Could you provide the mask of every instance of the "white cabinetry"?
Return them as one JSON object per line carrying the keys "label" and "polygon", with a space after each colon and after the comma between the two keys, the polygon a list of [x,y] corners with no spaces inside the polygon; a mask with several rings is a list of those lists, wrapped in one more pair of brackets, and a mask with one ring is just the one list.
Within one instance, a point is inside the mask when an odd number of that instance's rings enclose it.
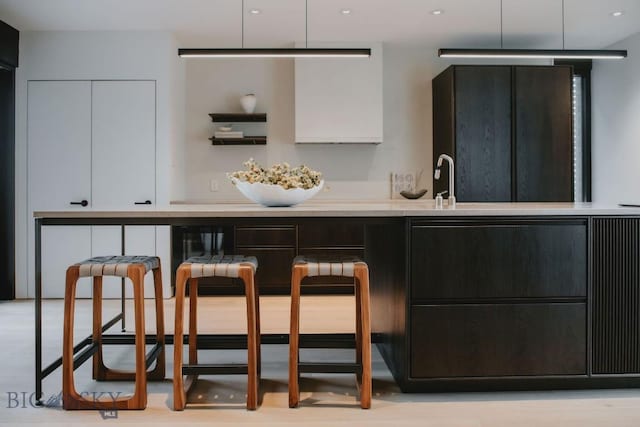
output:
{"label": "white cabinetry", "polygon": [[[382,92],[383,78],[382,45],[370,45],[372,52],[371,58],[296,58],[295,64],[295,143],[380,143],[383,139],[383,103]],[[347,47],[340,45],[310,45],[308,47]]]}
{"label": "white cabinetry", "polygon": [[[155,178],[156,171],[155,162],[156,102],[154,81],[29,81],[28,86],[28,131],[30,244],[29,248],[30,282],[34,280],[34,238],[32,212],[39,210],[98,209],[148,209],[147,205],[134,205],[148,200],[153,205],[156,197]],[[121,228],[116,226],[74,227],[43,227],[42,244],[42,284],[44,298],[60,298],[64,296],[64,272],[67,266],[91,256],[121,253]],[[161,234],[163,244],[168,244],[168,227],[126,227],[125,252],[129,254],[149,255],[161,252],[164,257],[169,249],[156,247],[157,233]],[[104,285],[104,297],[117,297],[120,293],[119,279],[107,279]],[[168,296],[169,259],[163,259],[165,290]],[[88,285],[79,287],[79,296],[89,296],[91,291]],[[87,201],[86,207],[69,203]],[[150,288],[146,295],[150,298],[153,294]]]}

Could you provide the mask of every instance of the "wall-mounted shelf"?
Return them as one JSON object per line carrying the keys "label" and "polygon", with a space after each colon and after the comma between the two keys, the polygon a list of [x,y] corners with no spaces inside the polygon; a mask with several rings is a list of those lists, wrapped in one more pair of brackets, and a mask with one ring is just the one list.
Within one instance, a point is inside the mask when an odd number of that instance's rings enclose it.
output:
{"label": "wall-mounted shelf", "polygon": [[217,123],[242,122],[267,122],[267,114],[265,113],[243,114],[245,113],[211,113],[210,116],[213,122]]}
{"label": "wall-mounted shelf", "polygon": [[[211,120],[215,123],[267,123],[267,113],[261,113],[249,114],[241,113],[210,113]],[[268,137],[260,135],[261,136],[245,136],[242,138],[216,138],[215,136],[210,138],[212,145],[266,145]],[[261,133],[267,130],[260,126],[261,129],[254,129],[250,126],[245,131],[247,130],[251,133]]]}
{"label": "wall-mounted shelf", "polygon": [[212,145],[266,145],[267,141],[267,136],[247,136],[242,138],[217,138],[213,137],[209,138],[212,142]]}

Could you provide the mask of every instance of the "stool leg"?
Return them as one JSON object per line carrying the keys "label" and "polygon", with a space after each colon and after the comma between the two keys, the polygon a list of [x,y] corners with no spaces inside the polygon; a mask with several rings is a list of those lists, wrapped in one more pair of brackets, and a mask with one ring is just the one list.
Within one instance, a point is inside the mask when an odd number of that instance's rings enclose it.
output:
{"label": "stool leg", "polygon": [[97,351],[93,356],[93,379],[100,381],[105,380],[107,368],[104,364],[103,355],[102,332],[102,276],[93,276],[93,325],[92,340],[98,347]]}
{"label": "stool leg", "polygon": [[291,289],[291,312],[290,323],[289,346],[289,407],[294,408],[298,406],[299,402],[299,373],[298,369],[299,357],[299,327],[300,305],[300,293],[301,281],[306,273],[305,267],[301,266],[293,266],[292,270]]}
{"label": "stool leg", "polygon": [[133,397],[131,398],[129,407],[132,409],[145,409],[147,401],[147,382],[145,342],[145,327],[144,304],[144,277],[146,272],[144,267],[139,266],[129,267],[129,276],[133,283],[134,293],[135,336],[135,389]]}
{"label": "stool leg", "polygon": [[255,301],[256,323],[256,329],[257,363],[257,367],[258,381],[261,377],[261,341],[260,318],[260,308],[259,291],[259,287],[255,280],[254,276],[254,287]]}
{"label": "stool leg", "polygon": [[197,364],[198,360],[197,345],[197,309],[198,287],[198,278],[189,278],[188,282],[189,284],[189,329],[188,340],[189,360],[189,364]]}
{"label": "stool leg", "polygon": [[190,275],[189,267],[181,266],[177,271],[175,301],[175,317],[174,340],[174,363],[173,386],[173,394],[174,410],[179,411],[183,410],[186,405],[186,394],[184,385],[182,372],[183,360],[183,334],[185,289],[186,283]]}
{"label": "stool leg", "polygon": [[247,330],[248,366],[247,405],[247,410],[256,410],[258,402],[258,372],[257,363],[258,357],[257,340],[256,302],[255,291],[254,272],[252,267],[241,267],[240,272],[240,276],[244,283],[245,289],[247,312]]}
{"label": "stool leg", "polygon": [[[356,363],[362,365],[362,336],[361,299],[361,295],[362,295],[360,286],[357,280],[354,280],[355,302],[355,353]],[[358,383],[361,383],[362,375],[360,372],[356,376]]]}
{"label": "stool leg", "polygon": [[77,392],[75,388],[74,379],[73,358],[74,354],[73,348],[74,338],[74,317],[75,303],[76,287],[79,276],[79,270],[77,266],[73,266],[67,269],[66,276],[64,310],[63,350],[63,379],[62,383],[63,401],[63,405],[64,409],[75,409],[75,404],[81,397]]}
{"label": "stool leg", "polygon": [[360,308],[361,330],[361,353],[362,375],[360,386],[360,394],[361,408],[368,409],[371,407],[372,383],[371,364],[371,337],[370,314],[369,277],[367,266],[362,265],[358,265],[355,270],[356,284],[360,291]]}
{"label": "stool leg", "polygon": [[156,365],[154,369],[148,373],[148,379],[159,380],[164,380],[166,373],[166,366],[165,343],[163,299],[162,278],[161,269],[159,265],[157,269],[153,269],[154,291],[156,319],[156,341],[159,346],[160,344],[160,352],[156,360]]}

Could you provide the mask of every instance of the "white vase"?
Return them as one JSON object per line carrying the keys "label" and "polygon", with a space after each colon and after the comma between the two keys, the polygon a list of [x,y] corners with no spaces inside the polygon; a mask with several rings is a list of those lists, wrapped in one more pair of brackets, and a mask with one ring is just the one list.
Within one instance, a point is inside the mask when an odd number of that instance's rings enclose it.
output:
{"label": "white vase", "polygon": [[240,98],[240,102],[242,106],[242,107],[247,114],[250,114],[254,112],[256,105],[257,100],[255,95],[253,94],[246,94]]}

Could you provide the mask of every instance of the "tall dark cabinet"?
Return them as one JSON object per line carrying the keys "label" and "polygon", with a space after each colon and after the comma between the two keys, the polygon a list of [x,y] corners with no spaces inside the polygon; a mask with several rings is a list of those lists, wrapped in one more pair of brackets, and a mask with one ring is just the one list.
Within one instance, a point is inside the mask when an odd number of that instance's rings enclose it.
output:
{"label": "tall dark cabinet", "polygon": [[[572,71],[570,66],[450,66],[433,80],[433,155],[434,167],[439,155],[445,153],[453,157],[456,165],[456,196],[459,201],[497,202],[516,201],[573,201],[572,114]],[[445,179],[434,180],[434,193],[447,189],[446,174],[442,174]]]}
{"label": "tall dark cabinet", "polygon": [[1,202],[0,215],[0,233],[3,237],[0,241],[0,253],[4,254],[0,258],[0,300],[13,299],[15,295],[15,219],[14,215],[15,207],[15,160],[15,69],[18,65],[18,31],[0,20],[0,198]]}

